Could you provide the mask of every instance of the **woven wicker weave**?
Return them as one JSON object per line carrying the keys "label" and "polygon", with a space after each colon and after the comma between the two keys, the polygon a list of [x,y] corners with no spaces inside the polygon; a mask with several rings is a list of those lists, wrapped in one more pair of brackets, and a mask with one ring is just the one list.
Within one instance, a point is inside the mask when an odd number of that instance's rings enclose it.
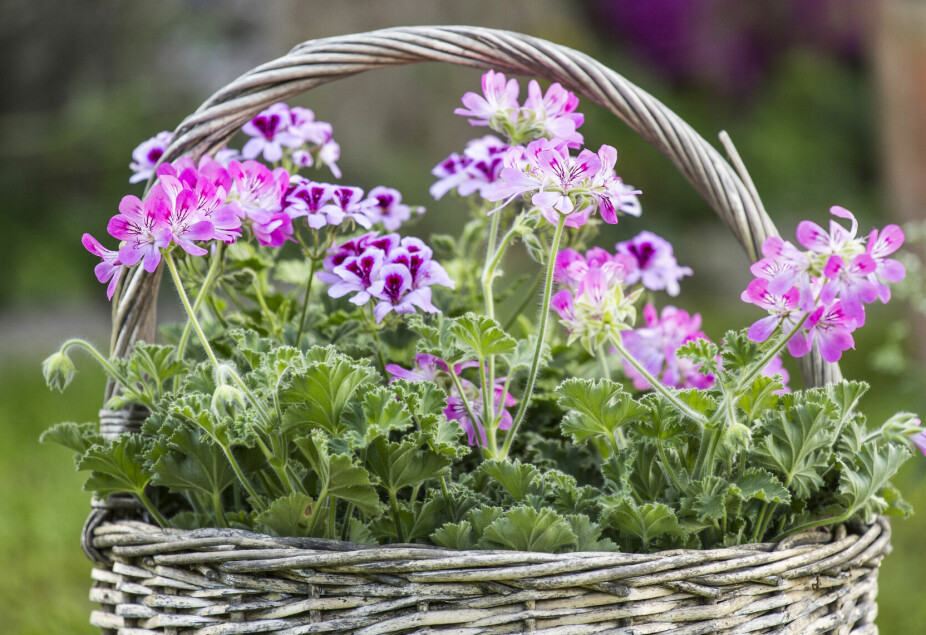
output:
{"label": "woven wicker weave", "polygon": [[[647,555],[599,553],[561,555],[511,552],[460,552],[417,546],[371,547],[311,539],[278,538],[232,530],[166,531],[141,522],[130,501],[116,497],[97,503],[84,531],[84,551],[97,563],[91,599],[102,606],[90,620],[106,632],[124,635],[352,632],[373,635],[380,633],[600,633],[693,635],[703,633],[875,633],[877,566],[889,550],[890,527],[882,520],[858,534],[811,532],[777,543],[702,551],[682,550]],[[778,234],[728,138],[721,136],[735,169],[705,140],[652,96],[582,53],[521,34],[473,27],[407,27],[305,42],[281,58],[250,71],[219,91],[181,124],[164,160],[214,151],[262,108],[324,83],[372,69],[432,60],[548,78],[609,109],[656,148],[662,151],[720,217],[754,261],[765,238]],[[112,354],[124,356],[139,339],[152,339],[158,277],[137,268],[124,284],[114,305]],[[139,429],[144,411],[101,412],[104,435]],[[839,370],[813,354],[801,365],[806,385],[819,385],[839,378]]]}

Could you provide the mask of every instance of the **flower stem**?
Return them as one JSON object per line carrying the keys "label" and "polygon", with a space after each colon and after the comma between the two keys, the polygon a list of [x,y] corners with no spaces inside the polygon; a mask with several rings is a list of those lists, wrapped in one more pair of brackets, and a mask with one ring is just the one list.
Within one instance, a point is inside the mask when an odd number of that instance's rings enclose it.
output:
{"label": "flower stem", "polygon": [[506,459],[519,427],[525,417],[533,392],[539,368],[539,364],[545,338],[551,299],[556,259],[567,216],[560,215],[557,224],[548,258],[543,298],[539,320],[536,345],[524,393],[518,410],[511,427],[506,435],[499,459]]}
{"label": "flower stem", "polygon": [[[373,304],[368,304],[370,317],[369,321],[365,320],[372,336],[383,373],[387,373],[386,368],[386,360],[383,351],[383,345],[380,339],[378,326],[375,319]],[[361,311],[361,315],[365,315],[363,311]]]}
{"label": "flower stem", "polygon": [[168,527],[169,524],[162,514],[157,509],[146,495],[143,489],[140,489],[135,491],[136,496],[150,514],[161,527]]}
{"label": "flower stem", "polygon": [[[212,261],[204,279],[203,283],[193,303],[192,309],[194,314],[198,313],[199,309],[211,290],[219,271],[220,266],[224,260],[224,243],[219,243],[213,256]],[[188,318],[177,346],[176,358],[182,361],[185,350],[192,328],[192,320]]]}
{"label": "flower stem", "polygon": [[305,287],[305,291],[300,314],[295,344],[298,347],[305,328],[305,320],[315,273],[317,271],[319,260],[315,258],[310,258],[310,270],[308,279]]}
{"label": "flower stem", "polygon": [[66,341],[60,348],[61,353],[66,353],[68,349],[73,346],[77,346],[85,350],[117,381],[125,387],[129,387],[129,383],[127,379],[117,371],[115,367],[91,344],[83,339],[76,338]]}
{"label": "flower stem", "polygon": [[194,310],[185,291],[175,263],[171,254],[169,251],[164,251],[164,257],[170,272],[184,308],[193,327],[196,332],[207,355],[215,368],[218,368],[219,363],[197,318]]}
{"label": "flower stem", "polygon": [[660,393],[664,397],[680,411],[688,417],[697,422],[703,427],[707,424],[707,420],[704,415],[692,409],[681,401],[677,396],[650,373],[624,346],[622,342],[619,338],[615,338],[610,341],[622,356],[626,360],[645,378],[655,391]]}
{"label": "flower stem", "polygon": [[[452,364],[448,364],[448,373],[458,393],[466,411],[472,423],[475,433],[475,437],[477,446],[482,436],[478,434],[478,426],[480,425],[475,415],[469,400],[464,391],[459,377],[455,371]],[[496,458],[494,455],[489,458]]]}

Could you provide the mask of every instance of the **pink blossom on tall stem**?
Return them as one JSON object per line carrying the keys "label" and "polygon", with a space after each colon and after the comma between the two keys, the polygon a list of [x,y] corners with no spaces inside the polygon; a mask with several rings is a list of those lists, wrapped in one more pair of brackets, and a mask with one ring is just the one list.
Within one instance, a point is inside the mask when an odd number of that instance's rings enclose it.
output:
{"label": "pink blossom on tall stem", "polygon": [[156,166],[173,138],[173,133],[168,131],[162,131],[155,136],[139,144],[133,151],[132,156],[133,160],[130,164],[130,169],[134,172],[128,181],[133,184],[139,182],[146,181],[154,174]]}
{"label": "pink blossom on tall stem", "polygon": [[840,206],[833,206],[829,209],[831,214],[837,217],[850,220],[851,228],[847,230],[835,220],[830,220],[830,231],[827,232],[814,222],[806,220],[802,221],[798,224],[796,234],[799,243],[812,252],[826,256],[835,255],[851,256],[860,249],[860,244],[856,240],[858,228],[858,222],[853,214],[848,210]]}
{"label": "pink blossom on tall stem", "polygon": [[107,298],[111,300],[120,279],[124,266],[119,260],[117,251],[110,250],[105,248],[94,238],[88,232],[82,235],[82,243],[85,248],[93,254],[101,258],[101,262],[95,266],[94,272],[99,282],[104,284],[108,282],[107,291]]}
{"label": "pink blossom on tall stem", "polygon": [[671,296],[677,296],[680,290],[679,282],[683,277],[692,275],[692,270],[688,267],[680,267],[673,253],[673,248],[669,242],[649,231],[642,231],[632,239],[617,243],[615,247],[617,253],[633,257],[636,262],[636,268],[628,273],[626,280],[627,284],[641,283],[649,290],[664,290]]}
{"label": "pink blossom on tall stem", "polygon": [[[192,192],[195,199],[195,215],[198,220],[207,221],[212,225],[213,235],[208,239],[196,239],[201,240],[217,239],[227,243],[233,243],[241,233],[241,221],[232,205],[227,204],[227,194],[232,185],[232,178],[224,167],[209,157],[203,157],[195,168],[191,159],[183,158],[171,163],[164,163],[159,166],[158,171],[159,180],[155,187],[161,187],[170,199],[175,212],[179,195],[184,191]],[[190,205],[189,201],[185,200],[184,205]]]}
{"label": "pink blossom on tall stem", "polygon": [[583,144],[584,138],[577,130],[584,122],[584,115],[576,112],[579,102],[578,97],[573,93],[565,89],[558,83],[551,84],[544,95],[537,80],[531,80],[528,85],[528,96],[523,105],[522,112],[527,114],[541,129],[544,135],[554,139],[562,139],[570,148],[580,148]]}
{"label": "pink blossom on tall stem", "polygon": [[252,231],[260,244],[269,246],[278,247],[288,240],[294,232],[291,219],[283,210],[283,199],[289,184],[289,175],[282,167],[272,171],[261,163],[249,160],[242,163],[235,161],[229,163],[228,170],[234,181],[231,198],[236,212],[242,219],[247,220]]}
{"label": "pink blossom on tall stem", "polygon": [[[367,213],[373,223],[381,223],[387,231],[396,231],[405,222],[411,218],[412,210],[409,206],[402,203],[402,195],[398,190],[382,186],[376,186],[367,193]],[[423,208],[416,208],[416,213],[423,213]]]}
{"label": "pink blossom on tall stem", "polygon": [[472,92],[466,92],[461,100],[465,108],[456,108],[453,113],[469,118],[469,124],[476,126],[489,126],[494,118],[510,116],[511,112],[519,110],[518,96],[520,88],[516,79],[507,80],[504,74],[490,70],[482,76],[482,95]]}
{"label": "pink blossom on tall stem", "polygon": [[791,338],[788,343],[789,351],[794,357],[801,357],[812,349],[814,345],[818,347],[824,362],[838,362],[845,350],[854,349],[854,340],[851,334],[855,327],[853,320],[845,314],[838,300],[835,304],[828,306],[819,306],[807,319],[806,330]]}
{"label": "pink blossom on tall stem", "polygon": [[161,259],[161,251],[171,243],[171,232],[165,221],[170,211],[170,202],[162,191],[152,191],[143,201],[133,195],[126,195],[120,203],[118,215],[112,217],[108,225],[109,234],[123,242],[118,252],[118,258],[121,264],[131,267],[141,260],[146,271],[153,273],[157,268]]}
{"label": "pink blossom on tall stem", "polygon": [[183,188],[179,181],[165,175],[161,180],[152,190],[161,187],[168,189],[161,184],[172,181],[171,188],[178,187],[177,193],[167,211],[167,215],[163,220],[164,224],[169,230],[172,241],[189,254],[196,256],[205,255],[208,251],[193,241],[207,241],[215,238],[215,232],[212,223],[204,219],[204,215],[199,208],[199,199],[195,190]]}
{"label": "pink blossom on tall stem", "polygon": [[834,303],[838,299],[847,318],[857,327],[863,326],[865,319],[864,304],[873,302],[878,297],[878,285],[870,280],[869,276],[877,269],[877,263],[866,253],[855,256],[848,264],[840,255],[831,255],[822,273],[828,280],[822,287],[820,301],[828,305]]}
{"label": "pink blossom on tall stem", "polygon": [[915,447],[926,457],[926,431],[922,431],[911,435],[910,438]]}
{"label": "pink blossom on tall stem", "polygon": [[780,295],[771,293],[768,288],[770,282],[760,277],[750,282],[747,288],[741,295],[741,299],[745,302],[754,304],[768,311],[770,315],[755,322],[748,330],[748,337],[754,342],[764,342],[780,327],[786,331],[793,329],[799,321],[803,319],[805,314],[800,307],[800,295],[796,287],[792,287],[786,294]]}
{"label": "pink blossom on tall stem", "polygon": [[333,186],[325,183],[318,183],[297,175],[293,175],[285,195],[284,209],[292,220],[304,217],[310,228],[318,230],[326,226],[336,226],[342,224],[344,217],[343,212],[335,206],[327,206]]}
{"label": "pink blossom on tall stem", "polygon": [[352,220],[368,230],[372,225],[372,221],[370,217],[370,208],[374,205],[371,201],[364,199],[363,191],[360,187],[344,186],[331,186],[328,202],[320,209],[327,214],[340,213],[343,218]]}

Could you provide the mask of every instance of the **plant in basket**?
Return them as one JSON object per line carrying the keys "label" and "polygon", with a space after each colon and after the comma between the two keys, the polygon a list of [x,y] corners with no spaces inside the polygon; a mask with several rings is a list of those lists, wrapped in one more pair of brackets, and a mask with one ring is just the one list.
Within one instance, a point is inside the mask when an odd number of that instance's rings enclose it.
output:
{"label": "plant in basket", "polygon": [[[823,387],[791,388],[780,356],[815,354],[832,363],[854,346],[853,331],[864,326],[869,304],[890,300],[890,286],[906,274],[894,255],[905,239],[895,224],[861,233],[852,212],[834,205],[828,230],[812,219],[799,223],[795,242],[768,237],[741,300],[756,306],[756,322],[711,342],[698,316],[671,305],[694,270],[677,262],[670,243],[649,231],[630,232],[616,245],[599,240],[597,227],[629,215],[644,218],[641,193],[617,176],[615,148],[585,143],[578,96],[560,85],[529,81],[523,102],[518,80],[488,70],[480,92],[467,92],[455,112],[486,132],[435,165],[430,214],[469,213],[461,235],[417,236],[415,223],[424,212],[388,185],[365,190],[342,182],[332,127],[307,109],[276,102],[242,126],[245,143],[198,157],[161,161],[173,137],[167,132],[141,144],[134,154],[132,182],[149,181],[145,194],[123,197],[103,243],[86,233],[82,244],[101,260],[94,271],[112,299],[122,297],[139,268],[168,275],[187,315],[182,323],[162,327],[163,343],[138,342],[128,357],[109,357],[81,339],[69,340],[43,364],[48,385],[64,390],[75,371],[69,353],[83,348],[103,366],[116,387],[106,409],[142,405],[148,413],[142,429],[104,438],[95,424],[58,423],[42,436],[77,452],[77,469],[90,473],[85,487],[99,498],[130,493],[141,507],[138,518],[167,531],[227,528],[260,534],[280,548],[344,540],[337,549],[361,553],[366,545],[430,545],[432,557],[450,550],[507,550],[600,557],[591,552],[619,552],[607,567],[653,562],[646,553],[734,548],[764,565],[771,551],[831,540],[829,530],[841,525],[862,533],[883,514],[906,515],[910,509],[889,481],[904,461],[926,446],[926,433],[917,417],[904,411],[873,425],[863,415],[864,381],[842,381]],[[709,565],[688,583],[680,577],[656,580],[672,598],[724,597]],[[625,597],[652,568],[640,570],[624,587],[617,572],[574,582],[585,593]],[[359,559],[342,570],[304,562],[299,567],[346,579],[365,571]],[[505,274],[519,250],[532,259],[534,272],[520,278]],[[540,590],[564,585],[518,585],[514,575],[484,578],[535,591],[529,602],[551,599]],[[218,568],[222,572],[275,570],[258,565]],[[472,574],[433,579],[449,583],[479,579]],[[555,562],[538,555],[524,565]]]}

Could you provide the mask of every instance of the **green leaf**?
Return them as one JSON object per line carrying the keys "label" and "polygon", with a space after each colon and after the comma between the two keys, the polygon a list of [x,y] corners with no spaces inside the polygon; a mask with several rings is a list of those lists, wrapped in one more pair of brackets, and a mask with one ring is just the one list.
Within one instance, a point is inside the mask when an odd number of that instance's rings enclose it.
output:
{"label": "green leaf", "polygon": [[517,460],[511,461],[504,461],[486,460],[480,465],[479,470],[491,477],[503,487],[516,502],[522,502],[527,495],[537,488],[533,487],[540,477],[540,472],[532,465],[524,464]]}
{"label": "green leaf", "polygon": [[472,351],[477,359],[484,360],[492,355],[504,355],[516,351],[516,341],[503,330],[496,320],[470,312],[453,320],[450,329],[455,338],[466,348]]}
{"label": "green leaf", "polygon": [[144,468],[144,455],[147,448],[147,441],[139,434],[123,434],[110,442],[95,445],[88,449],[80,459],[77,468],[81,471],[91,471],[90,476],[84,485],[84,490],[94,492],[100,496],[116,493],[125,492],[138,494],[143,492],[150,479]]}
{"label": "green leaf", "polygon": [[836,427],[830,416],[831,412],[825,404],[809,401],[803,404],[799,403],[785,410],[769,412],[764,415],[748,464],[766,468],[781,477],[785,484],[800,498],[807,498],[823,485],[823,474],[831,463],[833,447],[835,443]]}
{"label": "green leaf", "polygon": [[601,439],[613,447],[615,431],[621,426],[642,416],[647,413],[646,408],[635,401],[619,384],[607,379],[591,380],[573,378],[565,380],[556,390],[559,405],[566,413],[560,425],[563,434],[571,437],[575,443],[581,443],[591,439]]}
{"label": "green leaf", "polygon": [[760,376],[751,382],[749,387],[738,397],[737,405],[746,412],[747,421],[751,421],[759,417],[767,410],[778,409],[779,397],[775,392],[784,389],[783,384],[775,378]]}
{"label": "green leaf", "polygon": [[578,540],[569,523],[563,518],[551,510],[545,509],[538,511],[532,507],[520,506],[509,510],[484,529],[482,541],[493,547],[521,551],[530,551],[556,553],[575,547]]}
{"label": "green leaf", "polygon": [[[527,370],[531,367],[537,344],[537,336],[533,334],[524,339],[517,340],[515,351],[505,357],[508,368],[508,374],[512,375],[518,371]],[[551,358],[550,346],[544,343],[541,349],[541,354],[538,363],[541,369],[549,365]]]}
{"label": "green leaf", "polygon": [[592,522],[589,517],[583,514],[574,514],[565,516],[577,538],[577,544],[576,551],[582,552],[589,551],[619,551],[618,546],[614,542],[607,538],[601,539],[600,535],[603,529],[597,524]]}
{"label": "green leaf", "polygon": [[471,449],[461,442],[463,430],[457,421],[448,421],[444,411],[446,407],[446,394],[437,385],[429,381],[410,382],[405,380],[396,380],[390,384],[390,388],[404,405],[411,416],[414,423],[425,436],[430,449],[438,454],[452,458],[458,458],[469,454]]}
{"label": "green leaf", "polygon": [[719,354],[719,349],[717,345],[704,338],[698,338],[700,339],[690,340],[677,349],[676,354],[677,357],[690,360],[696,364],[701,364],[700,372],[703,373],[717,374],[718,368],[716,360]]}
{"label": "green leaf", "polygon": [[607,523],[618,532],[629,534],[638,538],[642,543],[644,551],[648,551],[649,547],[653,540],[664,535],[671,536],[683,536],[685,532],[681,527],[675,513],[666,505],[662,503],[647,503],[639,505],[626,497],[609,497],[602,499],[602,514],[603,522]]}
{"label": "green leaf", "polygon": [[377,387],[365,393],[362,401],[356,403],[354,408],[345,415],[344,423],[360,437],[355,447],[363,447],[379,435],[388,438],[391,431],[404,431],[411,427],[413,423],[410,413],[403,403],[398,398],[394,391],[386,387]]}
{"label": "green leaf", "polygon": [[341,499],[353,504],[363,513],[375,516],[382,512],[383,508],[376,490],[370,479],[370,474],[362,467],[353,463],[349,456],[342,454],[330,454],[328,446],[328,440],[322,432],[314,431],[310,436],[298,438],[294,442],[308,462],[319,483],[318,501],[323,504],[323,495]]}
{"label": "green leaf", "polygon": [[257,522],[268,528],[272,532],[282,536],[309,537],[311,529],[311,521],[314,511],[314,502],[311,497],[301,493],[294,493],[287,496],[273,501],[267,510],[257,515]]}
{"label": "green leaf", "polygon": [[430,535],[432,543],[445,548],[461,550],[469,550],[475,548],[476,544],[476,540],[473,534],[473,528],[470,522],[464,520],[458,523],[446,523]]}
{"label": "green leaf", "polygon": [[65,422],[56,424],[42,433],[39,438],[39,443],[51,443],[63,446],[79,454],[83,454],[94,445],[105,443],[98,431],[98,424],[91,422],[80,424],[69,422]]}
{"label": "green leaf", "polygon": [[[288,406],[284,415],[284,429],[288,431],[296,429],[307,432],[315,428],[321,428],[334,437],[341,437],[347,431],[342,417],[360,387],[373,381],[377,373],[369,367],[355,362],[345,356],[337,355],[332,359],[308,362],[305,369],[292,377],[287,388],[280,392],[281,402]],[[325,348],[313,354],[322,356]],[[310,350],[307,357],[314,353]]]}
{"label": "green leaf", "polygon": [[503,508],[493,506],[484,505],[473,509],[469,513],[469,520],[473,527],[474,532],[476,536],[481,538],[486,528],[496,520],[501,517],[504,512]]}
{"label": "green leaf", "polygon": [[367,462],[371,472],[378,478],[386,489],[394,493],[405,487],[417,485],[431,479],[449,475],[451,459],[422,448],[425,443],[423,435],[419,434],[411,435],[401,443],[392,443],[381,437],[375,439],[368,449]]}
{"label": "green leaf", "polygon": [[236,480],[236,476],[228,460],[219,447],[201,429],[182,426],[173,431],[165,446],[158,451],[158,455],[152,467],[152,483],[167,487],[176,492],[198,491],[210,497],[217,497]]}
{"label": "green leaf", "polygon": [[839,491],[840,497],[847,510],[843,517],[850,518],[859,512],[865,522],[872,522],[875,516],[885,511],[888,507],[887,501],[880,495],[900,466],[911,454],[905,447],[887,443],[865,445],[852,463],[843,463],[839,481]]}
{"label": "green leaf", "polygon": [[735,374],[750,367],[757,360],[761,358],[760,345],[749,339],[747,329],[736,331],[729,331],[725,334],[721,351],[722,367],[728,374]]}
{"label": "green leaf", "polygon": [[860,399],[869,390],[869,385],[865,382],[845,380],[826,386],[828,396],[836,405],[839,411],[839,418],[841,422],[847,421],[852,415]]}
{"label": "green leaf", "polygon": [[755,467],[751,467],[745,470],[742,476],[736,478],[734,482],[743,501],[748,501],[752,499],[780,504],[790,504],[791,498],[790,493],[777,477],[767,470]]}

